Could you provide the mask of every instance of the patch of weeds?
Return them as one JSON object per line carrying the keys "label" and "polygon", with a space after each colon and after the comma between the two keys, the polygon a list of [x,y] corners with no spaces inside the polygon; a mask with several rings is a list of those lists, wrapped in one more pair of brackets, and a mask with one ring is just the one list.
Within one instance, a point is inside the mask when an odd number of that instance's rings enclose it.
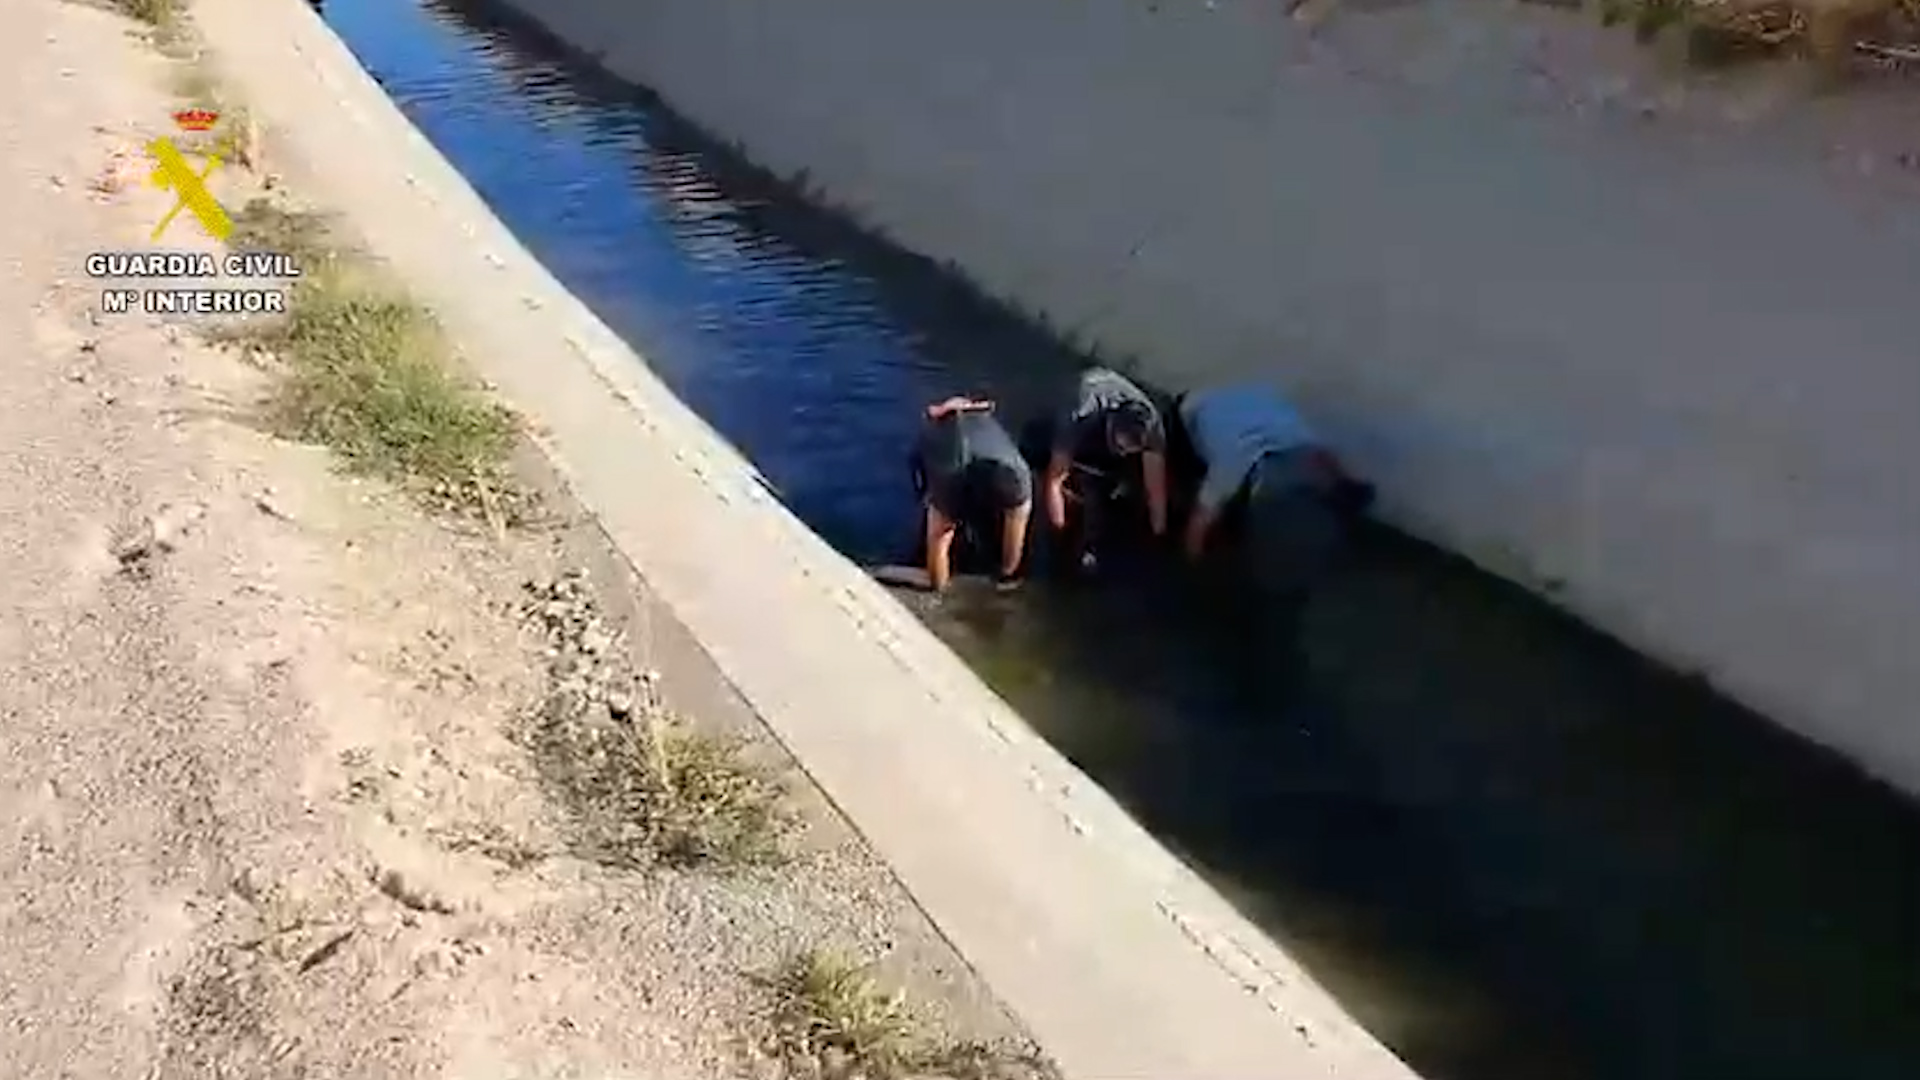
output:
{"label": "patch of weeds", "polygon": [[272,419],[283,434],[332,447],[352,469],[394,480],[424,484],[443,497],[476,488],[485,475],[497,473],[515,435],[513,422],[505,413],[455,378],[438,355],[435,328],[417,307],[399,298],[345,285],[303,284],[285,324],[263,333],[262,343],[289,366],[271,407]]}
{"label": "patch of weeds", "polygon": [[438,831],[437,837],[445,848],[454,852],[470,852],[498,863],[511,870],[522,870],[547,860],[548,852],[533,844],[512,834],[497,824],[487,822]]}
{"label": "patch of weeds", "polygon": [[327,245],[323,221],[254,200],[237,217],[233,247],[242,250],[269,250],[293,255],[302,268],[285,318],[248,326],[240,339],[277,362],[280,372],[265,415],[277,435],[331,447],[351,471],[392,481],[424,497],[440,509],[483,513],[499,527],[514,523],[521,500],[509,477],[508,460],[519,433],[514,416],[458,375],[440,329],[424,310],[354,270]]}
{"label": "patch of weeds", "polygon": [[69,0],[84,5],[117,13],[139,23],[142,38],[166,54],[175,55],[191,39],[190,0]]}
{"label": "patch of weeds", "polygon": [[1858,47],[1870,43],[1910,44],[1920,39],[1920,5],[1913,0],[1600,0],[1598,10],[1604,26],[1628,25],[1642,43],[1651,44],[1675,32],[1683,37],[1688,60],[1705,68],[1797,54],[1835,73],[1851,64]]}
{"label": "patch of weeds", "polygon": [[910,1011],[904,992],[885,990],[873,976],[869,965],[827,950],[810,950],[794,957],[768,984],[775,995],[770,1018],[773,1026],[771,1050],[787,1065],[797,1068],[814,1063],[824,1077],[845,1077],[860,1073],[880,1080],[904,1076],[919,1052],[922,1037],[919,1023]]}
{"label": "patch of weeds", "polygon": [[644,708],[626,724],[555,698],[548,701],[530,735],[535,765],[542,779],[572,820],[571,849],[582,858],[619,869],[643,869],[660,864],[680,869],[727,869],[778,862],[785,819],[781,786],[745,760],[740,743],[702,732],[660,709]]}
{"label": "patch of weeds", "polygon": [[137,21],[159,29],[170,29],[178,26],[184,21],[188,6],[187,0],[110,0],[109,7]]}
{"label": "patch of weeds", "polygon": [[778,862],[790,819],[780,778],[749,761],[746,742],[706,732],[674,715],[659,701],[657,677],[632,675],[617,635],[602,624],[582,574],[572,573],[552,583],[531,585],[528,612],[540,625],[551,652],[548,692],[523,734],[543,783],[571,820],[571,847],[579,857],[624,870],[663,865],[683,869],[729,869]]}
{"label": "patch of weeds", "polygon": [[797,954],[765,984],[772,995],[767,1051],[793,1075],[817,1076],[823,1080],[905,1080],[909,1078],[956,1080],[1057,1080],[1058,1070],[1041,1054],[976,1042],[948,1042],[929,1033],[903,991],[887,988],[872,973],[872,965],[834,951],[815,949]]}
{"label": "patch of weeds", "polygon": [[313,212],[290,210],[264,198],[255,198],[233,216],[234,230],[229,242],[236,250],[273,252],[291,256],[301,268],[322,271],[333,269],[340,259],[337,245],[333,242],[330,224],[324,216]]}
{"label": "patch of weeds", "polygon": [[654,843],[661,857],[673,865],[764,865],[779,861],[779,838],[786,823],[781,791],[765,772],[747,762],[745,740],[700,731],[651,709],[641,718],[652,732],[650,760],[660,796]]}
{"label": "patch of weeds", "polygon": [[1060,1080],[1059,1069],[1045,1055],[1029,1047],[1018,1048],[973,1041],[950,1044],[924,1054],[916,1067],[921,1078],[945,1080]]}

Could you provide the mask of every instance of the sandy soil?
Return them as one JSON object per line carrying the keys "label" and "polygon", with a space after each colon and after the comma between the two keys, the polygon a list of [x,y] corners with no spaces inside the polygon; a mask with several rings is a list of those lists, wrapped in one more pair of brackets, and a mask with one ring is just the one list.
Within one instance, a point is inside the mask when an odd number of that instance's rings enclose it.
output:
{"label": "sandy soil", "polygon": [[[170,68],[115,15],[53,0],[7,0],[15,108],[4,117],[1,314],[12,353],[0,376],[0,539],[11,572],[0,594],[0,1016],[1,1075],[25,1077],[706,1077],[751,1074],[739,1050],[764,993],[755,979],[796,949],[825,943],[887,957],[886,968],[927,1000],[933,1021],[971,1039],[1019,1035],[850,830],[795,777],[805,827],[790,865],[736,877],[616,869],[568,854],[568,825],[510,731],[549,690],[548,658],[522,618],[523,583],[585,569],[595,604],[623,634],[622,663],[663,673],[668,701],[703,721],[753,735],[757,725],[709,662],[544,475],[539,461],[525,463],[561,524],[506,540],[429,520],[393,490],[336,476],[323,451],[272,441],[244,422],[263,375],[190,331],[141,316],[103,316],[80,264],[87,251],[138,249],[171,200],[124,166],[118,191],[93,190],[116,157],[168,126]],[[168,243],[185,247],[197,229],[183,221]]]}

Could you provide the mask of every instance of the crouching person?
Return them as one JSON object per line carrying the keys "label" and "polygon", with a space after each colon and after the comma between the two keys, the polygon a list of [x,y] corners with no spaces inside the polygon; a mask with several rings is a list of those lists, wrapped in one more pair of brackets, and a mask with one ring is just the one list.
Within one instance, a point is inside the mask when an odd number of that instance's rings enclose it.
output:
{"label": "crouching person", "polygon": [[1243,568],[1253,585],[1272,598],[1298,600],[1326,572],[1345,545],[1353,524],[1373,502],[1372,486],[1353,478],[1289,403],[1264,386],[1240,385],[1197,391],[1178,400],[1176,408],[1200,478],[1183,536],[1183,548],[1189,559],[1202,559],[1225,526],[1240,534]]}
{"label": "crouching person", "polygon": [[994,560],[996,583],[1003,588],[1014,588],[1021,578],[1032,506],[1033,478],[1012,437],[994,416],[992,402],[956,396],[930,406],[913,454],[914,483],[924,509],[924,560],[928,586],[943,592],[953,579],[957,542],[979,550],[967,553]]}
{"label": "crouching person", "polygon": [[1093,570],[1096,550],[1125,523],[1115,520],[1115,514],[1137,515],[1153,538],[1164,536],[1167,526],[1166,433],[1160,410],[1148,394],[1124,376],[1107,368],[1091,367],[1080,373],[1072,400],[1057,417],[1041,421],[1031,439],[1034,458],[1043,463],[1041,501],[1048,529],[1069,564]]}

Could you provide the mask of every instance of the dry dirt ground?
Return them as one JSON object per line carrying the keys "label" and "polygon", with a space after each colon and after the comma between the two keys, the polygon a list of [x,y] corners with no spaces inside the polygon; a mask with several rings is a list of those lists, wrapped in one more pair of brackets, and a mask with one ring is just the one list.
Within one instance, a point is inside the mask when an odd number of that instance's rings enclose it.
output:
{"label": "dry dirt ground", "polygon": [[[141,183],[95,191],[116,156],[169,129],[172,70],[118,15],[54,0],[5,0],[13,107],[3,119],[0,315],[10,350],[0,387],[0,735],[0,1077],[717,1077],[779,1074],[748,1052],[767,992],[757,979],[796,952],[823,944],[874,957],[923,1002],[931,1022],[967,1039],[1018,1040],[1019,1034],[844,823],[796,776],[791,797],[803,824],[784,865],[732,874],[625,868],[578,855],[577,830],[512,732],[552,690],[548,645],[524,620],[522,583],[586,569],[591,602],[615,620],[636,669],[661,671],[668,702],[703,722],[751,735],[757,727],[712,666],[554,488],[545,494],[559,525],[506,538],[432,519],[385,485],[341,477],[323,450],[271,440],[246,420],[265,376],[191,330],[138,315],[103,315],[81,260],[88,251],[140,249],[172,197]],[[198,228],[184,217],[167,244],[191,245]]]}

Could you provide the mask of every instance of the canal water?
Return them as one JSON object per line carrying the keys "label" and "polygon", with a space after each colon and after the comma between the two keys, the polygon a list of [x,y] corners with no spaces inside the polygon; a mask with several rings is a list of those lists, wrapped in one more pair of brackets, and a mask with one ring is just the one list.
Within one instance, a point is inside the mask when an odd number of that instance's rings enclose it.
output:
{"label": "canal water", "polygon": [[[1035,588],[1012,599],[922,609],[932,625],[1041,732],[1294,953],[1378,1036],[1433,1080],[1910,1080],[1920,1076],[1920,814],[1855,773],[1453,560],[1401,538],[1367,537],[1352,568],[1289,627],[1249,629],[1219,582],[1169,573],[1115,589]],[[526,28],[430,0],[330,0],[324,14],[396,101],[549,268],[634,345],[677,392],[754,460],[800,517],[856,560],[894,557],[914,513],[901,453],[923,402],[958,390],[993,394],[1017,412],[1034,406],[1082,362],[921,260],[902,255],[813,209],[642,94],[586,70]]]}

